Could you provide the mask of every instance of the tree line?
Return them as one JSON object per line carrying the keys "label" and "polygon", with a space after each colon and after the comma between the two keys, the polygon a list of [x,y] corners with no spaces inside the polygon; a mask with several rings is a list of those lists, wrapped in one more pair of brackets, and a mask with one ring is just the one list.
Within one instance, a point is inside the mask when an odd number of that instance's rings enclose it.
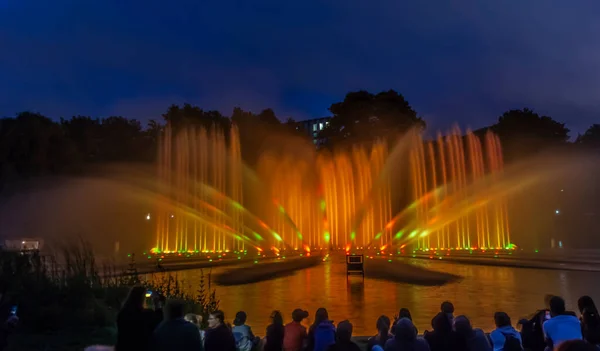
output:
{"label": "tree line", "polygon": [[[140,121],[120,116],[97,118],[79,115],[55,121],[39,113],[22,112],[13,117],[0,119],[0,182],[48,174],[58,174],[77,171],[90,164],[117,162],[154,162],[159,136],[165,125],[169,123],[175,132],[189,126],[216,127],[227,132],[233,123],[239,128],[243,159],[251,166],[255,163],[259,154],[267,148],[276,149],[278,145],[265,145],[268,136],[294,134],[300,137],[310,138],[306,132],[299,129],[297,122],[290,118],[283,122],[270,107],[256,114],[236,107],[228,117],[215,110],[204,110],[195,105],[171,105],[157,120],[151,120],[144,126]],[[394,137],[412,128],[426,128],[426,123],[402,95],[392,90],[375,94],[365,91],[349,92],[343,100],[332,104],[329,108],[332,117],[329,124],[318,136],[325,139],[327,148],[345,147],[359,143],[367,143],[375,139]],[[583,135],[579,135],[574,142],[570,142],[569,129],[562,123],[548,116],[540,115],[529,108],[505,111],[492,126],[475,131],[481,133],[489,128],[500,136],[508,162],[553,147],[569,147],[574,145],[589,148],[600,148],[600,124],[593,124]],[[285,137],[278,141],[285,142]]]}

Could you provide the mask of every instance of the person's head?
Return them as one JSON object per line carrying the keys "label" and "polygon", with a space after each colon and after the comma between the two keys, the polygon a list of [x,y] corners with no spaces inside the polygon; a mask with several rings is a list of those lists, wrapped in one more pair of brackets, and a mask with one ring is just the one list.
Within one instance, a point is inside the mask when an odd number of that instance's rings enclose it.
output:
{"label": "person's head", "polygon": [[315,326],[325,321],[329,320],[329,318],[327,310],[324,308],[320,308],[316,310],[315,317],[313,325]]}
{"label": "person's head", "polygon": [[219,326],[224,323],[225,318],[224,314],[221,310],[217,310],[209,314],[208,323],[208,327],[210,328],[214,328]]}
{"label": "person's head", "polygon": [[544,305],[546,309],[550,309],[550,300],[555,296],[551,294],[546,294],[544,298]]}
{"label": "person's head", "polygon": [[146,292],[146,288],[139,286],[133,286],[130,290],[126,299],[124,303],[123,308],[128,308],[143,309],[144,305]]}
{"label": "person's head", "polygon": [[348,320],[344,320],[339,323],[337,327],[336,336],[339,341],[344,342],[350,342],[352,336],[353,326]]}
{"label": "person's head", "polygon": [[295,309],[292,313],[292,320],[295,322],[300,323],[301,321],[309,316],[309,313],[306,311],[299,309]]}
{"label": "person's head", "polygon": [[272,321],[273,324],[278,325],[283,325],[283,318],[281,312],[277,310],[276,310],[272,312],[270,317]]}
{"label": "person's head", "polygon": [[412,321],[411,313],[410,313],[409,309],[405,308],[401,308],[398,315],[399,319],[404,318],[406,318]]}
{"label": "person's head", "polygon": [[387,316],[383,315],[381,315],[378,319],[376,325],[379,335],[386,336],[388,335],[390,328],[390,324],[391,326],[390,320]]}
{"label": "person's head", "polygon": [[586,310],[593,313],[598,311],[597,310],[595,304],[592,298],[591,297],[586,295],[587,296],[583,296],[578,299],[578,308],[581,314],[583,314]]}
{"label": "person's head", "polygon": [[167,320],[172,320],[179,319],[184,317],[185,304],[182,301],[178,300],[169,300],[166,305],[165,310],[165,316]]}
{"label": "person's head", "polygon": [[441,305],[441,312],[448,314],[453,314],[454,312],[454,308],[453,304],[449,301],[444,301]]}
{"label": "person's head", "polygon": [[448,318],[448,314],[443,312],[439,312],[432,320],[431,324],[433,329],[437,332],[440,333],[447,333],[451,332],[452,328],[451,320]]}
{"label": "person's head", "polygon": [[503,312],[496,312],[494,315],[494,319],[496,327],[499,328],[509,326],[511,326],[511,320],[507,313]]}
{"label": "person's head", "polygon": [[245,312],[243,311],[239,311],[238,313],[237,311],[235,318],[233,322],[234,326],[240,326],[245,324],[247,319],[247,316]]}
{"label": "person's head", "polygon": [[549,306],[550,308],[550,312],[553,317],[556,316],[564,314],[566,311],[565,302],[561,297],[557,296],[553,296],[550,300]]}
{"label": "person's head", "polygon": [[453,327],[454,331],[458,333],[460,335],[466,336],[470,336],[471,335],[473,331],[472,326],[470,321],[466,316],[462,315],[460,315],[455,318],[453,322]]}
{"label": "person's head", "polygon": [[589,343],[583,340],[571,340],[567,341],[561,342],[555,350],[558,351],[596,351],[598,350],[595,345]]}
{"label": "person's head", "polygon": [[395,338],[397,340],[405,342],[411,342],[415,340],[417,335],[416,334],[416,330],[412,321],[406,318],[401,318],[396,324],[394,328]]}
{"label": "person's head", "polygon": [[192,313],[189,313],[185,315],[184,319],[189,322],[197,326],[199,326],[200,322],[197,315]]}

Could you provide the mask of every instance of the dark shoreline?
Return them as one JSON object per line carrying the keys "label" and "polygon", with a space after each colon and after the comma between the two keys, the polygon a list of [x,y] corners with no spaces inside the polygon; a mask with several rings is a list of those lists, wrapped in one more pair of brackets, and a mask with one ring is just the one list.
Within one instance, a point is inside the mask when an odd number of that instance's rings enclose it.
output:
{"label": "dark shoreline", "polygon": [[397,260],[389,260],[382,258],[375,258],[365,260],[365,278],[390,281],[400,283],[412,284],[426,286],[439,286],[454,282],[460,281],[463,277],[455,275],[423,268]]}
{"label": "dark shoreline", "polygon": [[424,255],[417,255],[413,256],[400,256],[399,258],[406,260],[412,259],[429,260],[438,262],[455,263],[470,265],[490,266],[532,269],[554,270],[575,271],[600,272],[600,265],[567,262],[561,261],[557,261],[541,260],[538,262],[526,259],[522,260],[518,258],[511,259],[505,258],[492,258],[470,257],[434,256],[432,257]]}
{"label": "dark shoreline", "polygon": [[215,276],[214,280],[216,284],[224,286],[249,284],[281,277],[293,274],[298,270],[304,269],[318,265],[322,262],[322,257],[318,256],[311,256],[313,257],[292,258],[254,265],[244,266],[244,267],[228,269],[228,270]]}

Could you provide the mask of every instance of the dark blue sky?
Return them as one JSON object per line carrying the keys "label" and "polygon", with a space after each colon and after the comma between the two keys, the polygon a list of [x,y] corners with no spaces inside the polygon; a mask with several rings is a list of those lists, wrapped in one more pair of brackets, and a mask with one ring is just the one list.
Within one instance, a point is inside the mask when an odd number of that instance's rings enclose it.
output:
{"label": "dark blue sky", "polygon": [[410,1],[386,0],[365,1],[351,0],[260,0],[246,1],[178,0],[166,1],[144,0],[0,0],[0,115],[11,116],[22,110],[34,110],[55,118],[79,114],[97,116],[119,115],[146,120],[159,117],[171,103],[191,102],[207,109],[218,109],[227,115],[235,105],[256,111],[266,107],[274,108],[278,116],[302,119],[327,115],[327,107],[350,90],[366,89],[374,92],[392,88],[402,93],[432,128],[445,128],[456,121],[462,126],[478,127],[492,123],[504,110],[527,106],[565,122],[575,133],[600,120],[600,1],[596,0]]}

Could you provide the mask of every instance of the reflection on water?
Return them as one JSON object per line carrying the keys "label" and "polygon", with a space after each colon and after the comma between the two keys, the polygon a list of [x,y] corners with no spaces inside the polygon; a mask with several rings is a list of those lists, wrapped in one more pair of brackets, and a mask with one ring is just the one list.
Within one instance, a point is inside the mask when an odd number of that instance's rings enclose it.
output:
{"label": "reflection on water", "polygon": [[[411,260],[410,263],[426,268],[464,276],[462,281],[439,287],[419,286],[374,280],[355,276],[347,277],[343,257],[334,257],[332,261],[313,268],[297,272],[293,275],[259,283],[240,286],[217,287],[217,295],[228,320],[232,320],[237,310],[247,311],[249,323],[258,335],[264,335],[271,310],[281,310],[287,323],[291,320],[291,312],[296,308],[306,309],[311,314],[308,323],[312,321],[315,310],[320,307],[326,307],[332,320],[338,322],[347,318],[353,323],[355,335],[367,335],[376,333],[375,322],[382,313],[392,318],[402,306],[409,308],[420,333],[429,328],[431,319],[439,310],[441,302],[448,299],[454,303],[457,314],[465,314],[473,321],[474,325],[488,331],[493,328],[493,314],[497,311],[504,311],[511,315],[514,322],[542,306],[544,295],[550,293],[562,295],[570,308],[575,308],[577,297],[586,294],[600,300],[600,286],[589,283],[600,279],[600,273],[527,269],[518,269],[507,267],[474,266],[427,260]],[[200,275],[200,270],[179,271],[179,278],[184,280],[191,292],[196,291]]]}

